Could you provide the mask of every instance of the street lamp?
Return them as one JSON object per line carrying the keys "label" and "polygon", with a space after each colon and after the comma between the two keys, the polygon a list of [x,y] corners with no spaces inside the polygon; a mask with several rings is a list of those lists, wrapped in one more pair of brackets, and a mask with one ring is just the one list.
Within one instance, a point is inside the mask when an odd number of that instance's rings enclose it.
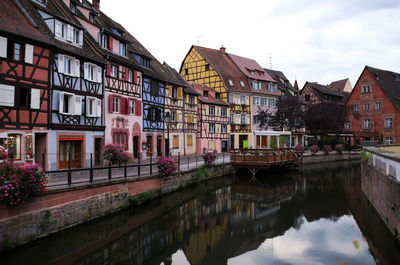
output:
{"label": "street lamp", "polygon": [[165,148],[166,156],[169,157],[170,151],[170,146],[169,141],[170,143],[169,138],[170,140],[169,133],[170,117],[170,113],[168,112],[166,112],[164,118],[165,123],[166,121],[167,127],[167,135],[168,139],[165,139]]}

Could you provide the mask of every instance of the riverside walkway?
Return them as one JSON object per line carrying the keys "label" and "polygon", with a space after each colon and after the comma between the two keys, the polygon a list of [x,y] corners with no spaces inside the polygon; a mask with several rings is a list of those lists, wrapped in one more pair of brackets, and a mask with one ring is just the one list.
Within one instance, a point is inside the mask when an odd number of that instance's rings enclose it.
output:
{"label": "riverside walkway", "polygon": [[[144,178],[158,174],[157,159],[148,159],[141,161],[137,161],[124,165],[113,165],[109,164],[99,167],[65,169],[52,171],[46,171],[49,177],[49,181],[47,185],[49,190],[62,187],[75,186],[96,183],[102,183],[113,180],[130,179]],[[204,163],[202,155],[194,155],[192,156],[180,156],[173,157],[178,166],[177,171],[189,170],[201,167]],[[231,162],[229,153],[219,153],[215,162],[215,164],[222,164]]]}

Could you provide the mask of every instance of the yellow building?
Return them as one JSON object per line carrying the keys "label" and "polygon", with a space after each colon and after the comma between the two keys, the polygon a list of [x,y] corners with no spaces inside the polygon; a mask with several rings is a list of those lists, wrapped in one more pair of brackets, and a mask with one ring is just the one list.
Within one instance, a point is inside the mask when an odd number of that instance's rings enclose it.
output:
{"label": "yellow building", "polygon": [[182,63],[180,72],[185,80],[205,85],[216,91],[215,98],[220,99],[230,104],[230,148],[250,148],[252,141],[252,129],[251,122],[252,118],[251,107],[251,96],[252,92],[249,83],[246,78],[236,66],[225,51],[224,47],[218,50],[206,48],[198,46],[192,46]]}

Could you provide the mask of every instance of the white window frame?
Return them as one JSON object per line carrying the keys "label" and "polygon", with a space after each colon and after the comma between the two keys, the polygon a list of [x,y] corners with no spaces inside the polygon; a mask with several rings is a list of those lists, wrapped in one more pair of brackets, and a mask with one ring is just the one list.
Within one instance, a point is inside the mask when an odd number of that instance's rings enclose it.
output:
{"label": "white window frame", "polygon": [[227,108],[221,107],[221,117],[227,117]]}
{"label": "white window frame", "polygon": [[253,96],[253,104],[256,106],[260,106],[260,97],[258,96]]}
{"label": "white window frame", "polygon": [[351,125],[350,121],[346,121],[344,125],[345,129],[350,129]]}
{"label": "white window frame", "polygon": [[379,102],[375,102],[375,108],[376,110],[380,110],[381,108],[381,103]]}
{"label": "white window frame", "polygon": [[393,144],[393,139],[390,135],[390,137],[385,137],[385,144],[389,145]]}
{"label": "white window frame", "polygon": [[245,96],[241,95],[240,98],[240,104],[245,104]]}
{"label": "white window frame", "polygon": [[[76,95],[72,93],[64,92],[60,92],[59,101],[59,113],[66,115],[81,115],[82,113],[82,96]],[[65,109],[65,97],[63,96],[68,96],[68,112],[64,111]]]}
{"label": "white window frame", "polygon": [[363,94],[367,93],[371,93],[371,86],[369,85],[364,85],[361,87],[362,91]]}
{"label": "white window frame", "polygon": [[393,119],[391,118],[385,118],[385,128],[388,129],[392,129],[393,127]]}
{"label": "white window frame", "polygon": [[118,67],[115,65],[111,65],[111,67],[110,76],[116,78],[118,77]]}
{"label": "white window frame", "polygon": [[209,123],[209,133],[215,133],[215,123]]}
{"label": "white window frame", "polygon": [[363,108],[364,106],[364,110],[370,110],[370,104],[368,103],[364,103]]}
{"label": "white window frame", "polygon": [[129,114],[131,115],[135,115],[136,108],[135,103],[136,103],[135,100],[131,99],[129,99]]}
{"label": "white window frame", "polygon": [[15,103],[15,87],[13,86],[2,84],[0,84],[0,95],[1,93],[0,102],[0,106],[6,106],[13,107]]}
{"label": "white window frame", "polygon": [[371,123],[369,119],[365,119],[363,123],[364,123],[363,126],[364,124],[364,129],[370,129],[371,127]]}
{"label": "white window frame", "polygon": [[245,87],[244,83],[245,82],[241,81],[240,82],[241,87]]}
{"label": "white window frame", "polygon": [[[125,43],[119,42],[119,55],[126,57],[126,51],[127,47]],[[122,49],[120,48],[123,47]]]}
{"label": "white window frame", "polygon": [[128,82],[133,82],[133,70],[130,70],[129,68],[128,73]]}
{"label": "white window frame", "polygon": [[121,109],[121,98],[116,96],[113,96],[113,113],[120,113]]}
{"label": "white window frame", "polygon": [[354,104],[354,111],[359,111],[359,105],[358,104]]}
{"label": "white window frame", "polygon": [[209,116],[215,116],[215,106],[209,106]]}
{"label": "white window frame", "polygon": [[225,124],[221,124],[221,133],[227,133],[227,125]]}
{"label": "white window frame", "polygon": [[240,114],[240,124],[246,124],[246,114],[242,114],[244,113]]}
{"label": "white window frame", "polygon": [[230,86],[233,86],[233,82],[230,78],[228,81],[228,82]]}

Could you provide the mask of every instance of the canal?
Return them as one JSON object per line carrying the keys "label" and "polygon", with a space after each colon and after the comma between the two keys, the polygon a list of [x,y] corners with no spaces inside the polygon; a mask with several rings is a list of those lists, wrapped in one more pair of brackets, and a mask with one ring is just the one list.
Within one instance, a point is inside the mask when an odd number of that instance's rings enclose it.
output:
{"label": "canal", "polygon": [[361,190],[360,164],[356,161],[303,166],[302,170],[282,173],[272,171],[260,173],[257,182],[251,184],[246,174],[221,178],[200,184],[195,187],[181,191],[144,205],[140,208],[130,209],[94,222],[88,223],[64,232],[0,254],[0,264],[74,264],[79,265],[96,264],[173,265],[274,264],[337,264],[341,265],[400,264],[400,246],[383,223]]}

